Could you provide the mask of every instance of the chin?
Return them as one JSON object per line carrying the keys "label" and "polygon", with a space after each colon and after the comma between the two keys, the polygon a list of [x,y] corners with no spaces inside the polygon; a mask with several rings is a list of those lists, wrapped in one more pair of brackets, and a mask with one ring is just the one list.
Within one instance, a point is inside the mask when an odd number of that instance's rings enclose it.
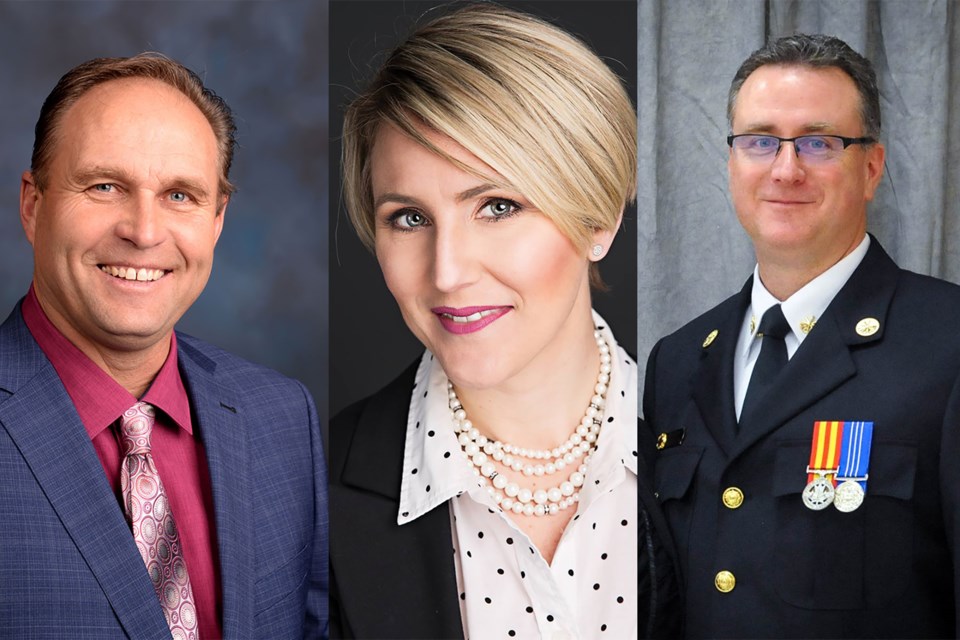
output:
{"label": "chin", "polygon": [[489,357],[482,354],[479,358],[468,358],[460,356],[449,356],[443,357],[435,354],[448,378],[459,388],[464,389],[484,390],[494,388],[503,383],[508,376],[503,365]]}
{"label": "chin", "polygon": [[101,332],[104,337],[104,344],[110,344],[115,350],[128,351],[137,351],[152,347],[169,335],[170,331],[162,327],[129,324],[120,326],[116,325],[102,327]]}

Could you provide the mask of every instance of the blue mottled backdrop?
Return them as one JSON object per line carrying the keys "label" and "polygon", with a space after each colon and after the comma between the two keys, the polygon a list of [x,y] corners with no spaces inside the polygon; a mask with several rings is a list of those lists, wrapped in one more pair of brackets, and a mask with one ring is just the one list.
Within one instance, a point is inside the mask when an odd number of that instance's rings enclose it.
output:
{"label": "blue mottled backdrop", "polygon": [[0,2],[0,189],[0,313],[4,317],[29,286],[33,257],[17,217],[20,173],[29,167],[35,123],[43,100],[63,73],[78,63],[94,57],[131,55],[147,50],[162,52],[196,71],[236,111],[239,145],[230,177],[239,188],[228,209],[224,232],[218,245],[212,277],[204,293],[180,323],[179,328],[233,352],[302,380],[314,394],[321,417],[327,416],[327,174],[327,3],[316,1],[130,1],[83,0],[63,2]]}

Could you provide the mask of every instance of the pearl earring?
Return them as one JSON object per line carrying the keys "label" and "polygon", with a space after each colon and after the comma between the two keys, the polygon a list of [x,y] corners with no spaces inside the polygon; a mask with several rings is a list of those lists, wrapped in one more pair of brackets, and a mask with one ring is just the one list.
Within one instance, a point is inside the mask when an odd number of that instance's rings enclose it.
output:
{"label": "pearl earring", "polygon": [[598,258],[602,255],[603,251],[603,246],[600,244],[595,244],[592,248],[592,254],[593,256]]}

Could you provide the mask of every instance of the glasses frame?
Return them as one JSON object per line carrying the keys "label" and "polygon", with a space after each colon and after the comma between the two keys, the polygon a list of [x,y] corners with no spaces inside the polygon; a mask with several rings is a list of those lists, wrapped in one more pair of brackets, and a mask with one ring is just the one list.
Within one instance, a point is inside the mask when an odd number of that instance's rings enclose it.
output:
{"label": "glasses frame", "polygon": [[[775,153],[770,156],[771,161],[778,156],[782,148],[783,142],[788,142],[792,143],[797,158],[803,160],[796,145],[796,140],[807,138],[832,138],[840,140],[843,145],[843,150],[854,144],[861,144],[863,145],[876,143],[877,139],[870,137],[848,137],[832,134],[806,134],[790,138],[786,138],[766,133],[744,133],[742,134],[732,134],[727,137],[727,143],[730,148],[733,149],[734,140],[742,137],[761,137],[772,138],[778,140],[778,146]],[[818,160],[823,160],[828,158],[819,158]]]}

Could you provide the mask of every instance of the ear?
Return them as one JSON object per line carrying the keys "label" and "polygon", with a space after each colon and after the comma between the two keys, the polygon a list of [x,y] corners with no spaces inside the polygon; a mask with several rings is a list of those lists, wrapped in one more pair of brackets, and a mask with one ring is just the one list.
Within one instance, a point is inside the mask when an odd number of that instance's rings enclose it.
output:
{"label": "ear", "polygon": [[214,223],[215,224],[214,231],[215,235],[214,240],[214,245],[217,242],[223,229],[224,220],[230,196],[226,195],[222,199],[217,211]]}
{"label": "ear", "polygon": [[595,230],[592,236],[592,240],[587,252],[588,259],[592,262],[598,262],[604,258],[608,252],[614,238],[621,225],[623,216],[623,209],[621,209],[614,227],[610,229],[599,229]]}
{"label": "ear", "polygon": [[865,161],[864,165],[865,177],[865,187],[864,196],[866,202],[872,200],[877,189],[883,174],[885,157],[885,148],[881,143],[877,142],[868,146],[865,151]]}
{"label": "ear", "polygon": [[25,232],[27,240],[33,245],[36,231],[36,222],[38,203],[42,197],[42,195],[36,185],[35,179],[31,171],[23,171],[21,178],[19,206],[21,223]]}

